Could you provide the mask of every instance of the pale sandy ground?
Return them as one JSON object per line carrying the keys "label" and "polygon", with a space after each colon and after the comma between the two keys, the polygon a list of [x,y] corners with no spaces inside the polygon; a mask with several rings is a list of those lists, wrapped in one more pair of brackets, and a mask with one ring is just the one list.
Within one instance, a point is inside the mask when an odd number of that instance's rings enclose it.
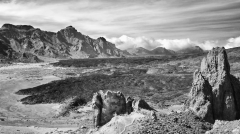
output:
{"label": "pale sandy ground", "polygon": [[83,118],[91,109],[90,107],[81,107],[83,108],[78,110],[80,114],[73,114],[69,117],[53,118],[59,111],[60,104],[49,104],[27,105],[23,105],[19,100],[25,96],[21,95],[17,95],[14,93],[21,89],[29,88],[48,83],[54,80],[62,79],[54,75],[58,70],[65,69],[58,67],[54,67],[46,63],[24,64],[19,63],[7,66],[1,66],[0,69],[0,133],[13,134],[26,134],[59,133],[70,132],[74,131],[80,127],[85,125],[84,122],[89,121],[91,117],[87,116]]}

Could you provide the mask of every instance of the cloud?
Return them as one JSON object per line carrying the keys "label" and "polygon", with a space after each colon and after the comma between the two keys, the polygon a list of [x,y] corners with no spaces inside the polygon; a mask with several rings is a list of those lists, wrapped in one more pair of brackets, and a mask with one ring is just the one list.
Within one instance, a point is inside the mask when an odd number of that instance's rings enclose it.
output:
{"label": "cloud", "polygon": [[116,46],[120,49],[127,49],[131,48],[142,47],[150,49],[156,48],[156,46],[162,45],[159,42],[154,39],[152,39],[142,36],[143,37],[138,37],[134,38],[126,36],[127,35],[122,35],[121,37],[117,38],[115,37],[111,38],[107,38],[107,40],[115,44],[116,44]]}
{"label": "cloud", "polygon": [[218,0],[217,2],[212,0],[186,0],[182,1],[178,0],[102,0],[33,0],[0,0],[0,25],[5,23],[33,25],[44,30],[55,32],[67,26],[72,25],[80,32],[95,38],[105,35],[108,37],[118,37],[122,35],[128,35],[132,37],[139,37],[144,36],[149,39],[155,38],[156,39],[160,38],[172,40],[177,39],[188,39],[201,41],[208,40],[225,40],[231,37],[237,37],[240,33],[240,9],[240,0]]}
{"label": "cloud", "polygon": [[177,51],[180,50],[191,47],[196,46],[198,46],[205,50],[209,50],[219,45],[218,42],[219,41],[205,41],[203,42],[193,41],[189,39],[158,39],[148,38],[143,36],[134,38],[126,36],[127,35],[122,35],[121,37],[117,38],[115,37],[111,38],[107,38],[107,40],[113,43],[120,49],[125,50],[140,47],[142,47],[150,50],[159,47],[163,47],[168,49]]}
{"label": "cloud", "polygon": [[233,38],[228,39],[227,43],[224,47],[228,49],[228,48],[239,47],[240,47],[240,35],[239,37]]}

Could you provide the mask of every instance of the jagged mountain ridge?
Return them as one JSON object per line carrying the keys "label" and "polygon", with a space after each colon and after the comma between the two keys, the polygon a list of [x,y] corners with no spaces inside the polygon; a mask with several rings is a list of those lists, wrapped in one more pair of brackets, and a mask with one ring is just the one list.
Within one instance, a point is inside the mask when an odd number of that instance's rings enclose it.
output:
{"label": "jagged mountain ridge", "polygon": [[105,38],[101,37],[97,39],[92,39],[91,37],[84,35],[76,30],[74,27],[70,26],[66,27],[67,28],[62,29],[56,33],[52,32],[44,31],[38,28],[34,28],[33,26],[25,25],[20,25],[4,24],[0,30],[0,38],[5,41],[4,46],[7,45],[14,51],[18,53],[29,53],[37,56],[41,56],[55,58],[77,58],[100,57],[120,57],[129,54],[117,48],[116,48],[115,44],[108,42]]}

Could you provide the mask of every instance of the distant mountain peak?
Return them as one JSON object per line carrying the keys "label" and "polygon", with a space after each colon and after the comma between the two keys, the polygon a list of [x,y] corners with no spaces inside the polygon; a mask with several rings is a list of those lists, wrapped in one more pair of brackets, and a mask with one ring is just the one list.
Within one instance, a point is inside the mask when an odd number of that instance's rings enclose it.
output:
{"label": "distant mountain peak", "polygon": [[65,30],[70,30],[77,31],[75,27],[71,26],[67,26],[66,28],[60,30],[60,31]]}
{"label": "distant mountain peak", "polygon": [[98,40],[102,40],[104,42],[108,41],[103,37],[99,37]]}
{"label": "distant mountain peak", "polygon": [[193,46],[186,48],[178,51],[178,53],[203,53],[204,51],[201,47],[197,46]]}
{"label": "distant mountain peak", "polygon": [[70,25],[70,26],[65,27],[67,28],[74,28],[74,27]]}
{"label": "distant mountain peak", "polygon": [[7,23],[3,25],[2,28],[13,29],[23,30],[27,30],[34,29],[34,27],[30,25],[15,25]]}
{"label": "distant mountain peak", "polygon": [[174,55],[175,53],[174,51],[166,49],[167,48],[162,47],[158,47],[152,50],[149,50],[142,47],[136,47],[138,48],[129,49],[128,52],[135,55]]}
{"label": "distant mountain peak", "polygon": [[77,31],[75,27],[71,26],[67,26],[65,29],[73,29]]}

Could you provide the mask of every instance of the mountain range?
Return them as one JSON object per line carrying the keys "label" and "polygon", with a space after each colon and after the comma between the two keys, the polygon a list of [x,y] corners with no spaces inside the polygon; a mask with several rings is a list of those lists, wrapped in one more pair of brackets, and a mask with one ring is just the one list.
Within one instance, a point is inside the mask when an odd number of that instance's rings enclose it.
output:
{"label": "mountain range", "polygon": [[[100,37],[96,39],[94,39],[77,31],[73,26],[69,26],[56,32],[44,31],[38,28],[28,25],[20,25],[4,24],[0,29],[0,59],[7,59],[16,61],[27,62],[38,62],[42,60],[38,57],[45,57],[62,59],[75,58],[73,59],[82,58],[97,58],[118,57],[122,57],[136,55],[134,56],[153,55],[174,55],[179,52],[176,52],[160,47],[150,50],[141,47],[128,50],[121,50],[116,47],[113,43],[107,41],[104,37]],[[194,47],[194,49],[190,48],[180,52],[183,53],[191,53],[200,52],[204,51],[199,47]]]}
{"label": "mountain range", "polygon": [[186,48],[176,51],[170,50],[162,47],[158,47],[152,50],[149,50],[142,47],[133,48],[128,50],[129,53],[133,55],[139,56],[150,55],[170,55],[185,54],[203,53],[205,51],[198,46],[193,46],[191,47]]}
{"label": "mountain range", "polygon": [[20,25],[4,24],[0,30],[0,47],[2,48],[0,52],[1,57],[12,58],[13,60],[15,55],[27,55],[25,54],[36,56],[40,56],[54,58],[79,58],[110,57],[121,57],[128,54],[127,52],[119,49],[113,44],[107,41],[105,38],[101,37],[94,39],[79,32],[73,27],[69,26],[61,30],[56,33],[52,32],[44,31],[38,28],[33,27],[28,25]]}

